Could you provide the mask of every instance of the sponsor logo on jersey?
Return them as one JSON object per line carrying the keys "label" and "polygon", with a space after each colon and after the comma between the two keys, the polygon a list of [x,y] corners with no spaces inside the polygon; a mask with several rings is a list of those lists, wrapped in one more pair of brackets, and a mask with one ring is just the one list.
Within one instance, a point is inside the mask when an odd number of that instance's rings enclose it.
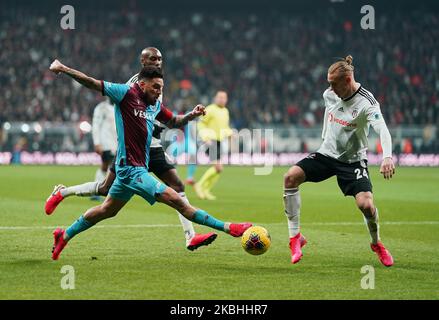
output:
{"label": "sponsor logo on jersey", "polygon": [[337,110],[343,112],[344,112],[344,111],[343,107],[341,107]]}
{"label": "sponsor logo on jersey", "polygon": [[135,116],[138,117],[152,121],[154,121],[155,117],[153,114],[149,114],[145,111],[136,109],[133,109],[134,113]]}
{"label": "sponsor logo on jersey", "polygon": [[329,120],[330,122],[334,122],[346,127],[357,127],[357,125],[356,123],[352,123],[342,119],[340,119],[336,117],[331,113],[329,113]]}
{"label": "sponsor logo on jersey", "polygon": [[355,118],[358,114],[358,109],[354,109],[352,112],[352,117]]}
{"label": "sponsor logo on jersey", "polygon": [[134,109],[134,115],[138,117],[146,119],[147,118],[147,114],[146,112],[142,110]]}

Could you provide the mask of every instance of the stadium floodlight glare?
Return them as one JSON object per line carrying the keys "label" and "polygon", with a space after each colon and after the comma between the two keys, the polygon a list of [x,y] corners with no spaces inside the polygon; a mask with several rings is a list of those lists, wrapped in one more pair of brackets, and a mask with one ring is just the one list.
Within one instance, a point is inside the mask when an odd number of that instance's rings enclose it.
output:
{"label": "stadium floodlight glare", "polygon": [[3,126],[4,130],[8,131],[9,130],[11,129],[11,124],[9,122],[5,122]]}
{"label": "stadium floodlight glare", "polygon": [[92,128],[91,124],[90,123],[86,121],[82,121],[79,126],[80,130],[86,133],[90,132]]}
{"label": "stadium floodlight glare", "polygon": [[22,132],[27,133],[28,131],[29,133],[30,127],[27,123],[23,123],[25,124],[22,124],[21,128]]}
{"label": "stadium floodlight glare", "polygon": [[40,124],[38,123],[34,123],[33,128],[36,133],[40,133],[42,130],[42,128]]}

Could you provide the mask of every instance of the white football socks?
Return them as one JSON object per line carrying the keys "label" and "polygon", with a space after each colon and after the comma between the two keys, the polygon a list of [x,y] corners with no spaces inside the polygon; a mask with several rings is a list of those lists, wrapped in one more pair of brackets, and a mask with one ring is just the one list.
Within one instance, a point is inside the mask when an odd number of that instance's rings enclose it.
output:
{"label": "white football socks", "polygon": [[95,175],[95,181],[69,187],[60,190],[61,195],[65,198],[74,195],[81,197],[86,197],[99,195],[98,189],[101,182],[105,180],[107,172],[105,172],[98,168]]}
{"label": "white football socks", "polygon": [[99,182],[95,181],[96,182],[90,182],[79,185],[69,187],[61,189],[60,192],[61,194],[64,198],[69,196],[74,195],[82,197],[97,195],[98,195]]}
{"label": "white football socks", "polygon": [[106,171],[101,170],[101,168],[98,168],[95,174],[95,180],[96,182],[100,182],[104,181],[107,173]]}
{"label": "white football socks", "polygon": [[375,215],[372,217],[368,218],[364,216],[364,220],[369,231],[371,238],[372,243],[375,244],[380,241],[379,233],[379,229],[378,218],[379,220],[378,212],[378,208],[375,208]]}
{"label": "white football socks", "polygon": [[[183,214],[178,213],[179,218],[183,227],[187,244],[195,235],[195,231],[192,222],[182,215]],[[189,200],[187,198],[185,194],[185,192],[179,192],[179,194],[185,203],[189,204]]]}
{"label": "white football socks", "polygon": [[301,202],[300,193],[298,188],[285,188],[283,197],[284,201],[285,214],[286,214],[288,221],[288,226],[289,234],[290,238],[296,236],[300,231],[300,212]]}

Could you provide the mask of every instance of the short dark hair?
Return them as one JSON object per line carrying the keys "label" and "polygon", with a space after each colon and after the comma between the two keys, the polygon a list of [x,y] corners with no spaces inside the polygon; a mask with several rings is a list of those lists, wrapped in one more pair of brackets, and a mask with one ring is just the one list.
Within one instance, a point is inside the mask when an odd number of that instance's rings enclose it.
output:
{"label": "short dark hair", "polygon": [[139,81],[142,80],[157,78],[162,78],[163,80],[163,74],[161,69],[157,67],[153,66],[144,66],[139,73],[138,78]]}

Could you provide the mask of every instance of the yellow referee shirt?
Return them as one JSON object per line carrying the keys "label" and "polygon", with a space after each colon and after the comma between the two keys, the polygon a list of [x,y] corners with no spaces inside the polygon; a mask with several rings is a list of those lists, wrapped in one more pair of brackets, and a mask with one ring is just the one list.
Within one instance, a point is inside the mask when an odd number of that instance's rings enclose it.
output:
{"label": "yellow referee shirt", "polygon": [[198,132],[202,140],[205,141],[213,140],[222,141],[223,139],[232,135],[232,130],[229,125],[229,112],[227,107],[221,107],[215,104],[211,104],[205,108],[206,115],[201,117],[198,123]]}

